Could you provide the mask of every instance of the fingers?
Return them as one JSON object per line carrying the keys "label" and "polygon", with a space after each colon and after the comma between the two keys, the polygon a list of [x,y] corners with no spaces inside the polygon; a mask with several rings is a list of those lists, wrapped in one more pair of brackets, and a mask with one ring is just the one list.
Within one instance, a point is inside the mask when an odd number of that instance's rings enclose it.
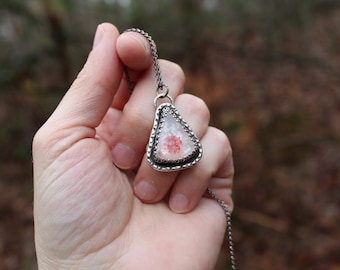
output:
{"label": "fingers", "polygon": [[170,200],[170,207],[174,212],[183,213],[188,212],[194,208],[198,203],[208,186],[213,189],[215,194],[229,205],[232,205],[231,196],[232,180],[234,171],[231,152],[231,148],[228,140],[225,134],[221,131],[215,128],[209,127],[209,128],[201,141],[203,149],[203,156],[200,162],[193,167],[181,173],[176,180],[176,182],[172,190]]}
{"label": "fingers", "polygon": [[[121,118],[112,136],[111,140],[113,160],[116,166],[122,169],[130,169],[136,167],[140,162],[145,152],[145,148],[147,144],[153,123],[155,113],[155,109],[153,103],[156,93],[157,85],[155,79],[149,79],[155,77],[153,67],[150,67],[139,79],[132,94],[127,102],[124,106]],[[164,81],[170,89],[170,95],[174,98],[180,94],[183,90],[184,78],[184,74],[181,68],[177,64],[162,60],[160,64]]]}
{"label": "fingers", "polygon": [[[134,187],[135,194],[142,200],[150,203],[160,201],[170,189],[179,173],[177,172],[168,172],[166,173],[157,171],[151,168],[144,157],[142,164],[135,178]],[[191,127],[199,138],[203,136],[208,128],[208,126],[210,115],[208,108],[202,100],[194,96],[186,94],[181,94],[176,100],[175,105],[183,117]]]}
{"label": "fingers", "polygon": [[148,41],[145,37],[138,33],[132,32],[128,32],[121,34],[117,41],[117,52],[119,56],[123,63],[133,71],[143,71],[146,67],[150,66],[152,62],[150,45]]}
{"label": "fingers", "polygon": [[[208,186],[212,189],[215,194],[232,208],[233,204],[231,197],[234,170],[230,144],[225,134],[220,130],[210,127],[208,128],[205,121],[198,121],[195,128],[199,133],[205,133],[201,140],[203,151],[203,157],[196,165],[188,169],[179,172],[165,173],[159,172],[152,170],[144,160],[135,179],[134,186],[134,192],[143,202],[152,203],[162,200],[171,189],[169,202],[169,206],[175,213],[186,213],[191,211],[200,201]],[[201,127],[196,127],[198,122]],[[194,120],[189,118],[188,122]]]}
{"label": "fingers", "polygon": [[[199,202],[208,186],[212,187],[212,190],[232,208],[231,192],[233,173],[234,171],[230,144],[225,134],[217,129],[208,127],[210,115],[207,107],[201,99],[191,95],[175,92],[174,96],[178,95],[175,101],[175,105],[183,117],[201,140],[203,151],[203,156],[200,162],[190,169],[178,172],[160,172],[151,168],[147,162],[145,156],[142,160],[133,184],[135,194],[143,201],[149,203],[157,202],[161,200],[171,191],[169,204],[171,209],[175,212],[180,213],[185,213],[191,211]],[[145,152],[145,149],[154,117],[154,109],[152,102],[154,95],[153,91],[149,93],[144,90],[150,88],[149,81],[145,81],[141,78],[134,93],[124,108],[123,114],[118,133],[120,134],[120,142],[125,142],[123,147],[118,144],[118,153],[117,148],[113,148],[114,161],[117,162],[117,157],[122,159],[119,167],[131,168],[133,163],[129,151],[133,151],[134,157],[141,158]],[[181,83],[176,84],[171,79],[172,83],[171,87],[177,89],[181,88]],[[162,67],[170,64],[169,68],[171,69],[171,64],[167,62],[162,62]],[[169,72],[173,75],[177,72]],[[166,77],[169,78],[168,71]],[[138,163],[140,159],[134,161]],[[140,100],[144,100],[143,104]],[[126,141],[129,145],[125,145]]]}
{"label": "fingers", "polygon": [[[128,69],[128,71],[131,83],[135,86],[136,83],[145,70],[152,65],[152,61],[150,45],[148,41],[145,37],[138,33],[131,32],[128,32],[121,34],[117,41],[117,53],[119,57],[124,64]],[[128,88],[128,83],[124,73],[123,79],[111,106],[118,109],[122,109],[128,100],[130,96],[130,92]]]}

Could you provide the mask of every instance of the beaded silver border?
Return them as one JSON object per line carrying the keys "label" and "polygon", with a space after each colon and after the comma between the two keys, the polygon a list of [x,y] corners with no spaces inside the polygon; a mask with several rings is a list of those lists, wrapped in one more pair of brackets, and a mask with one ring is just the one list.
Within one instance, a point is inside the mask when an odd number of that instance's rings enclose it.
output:
{"label": "beaded silver border", "polygon": [[[174,171],[185,169],[190,167],[194,165],[201,159],[203,152],[201,144],[199,140],[190,127],[182,117],[177,110],[174,105],[168,103],[164,103],[159,105],[155,113],[155,118],[148,145],[147,150],[147,160],[152,168],[156,170],[165,172]],[[154,154],[156,152],[160,135],[164,120],[164,118],[168,113],[172,114],[172,115],[182,126],[194,144],[195,148],[193,154],[183,159],[175,160],[176,161],[156,158]]]}

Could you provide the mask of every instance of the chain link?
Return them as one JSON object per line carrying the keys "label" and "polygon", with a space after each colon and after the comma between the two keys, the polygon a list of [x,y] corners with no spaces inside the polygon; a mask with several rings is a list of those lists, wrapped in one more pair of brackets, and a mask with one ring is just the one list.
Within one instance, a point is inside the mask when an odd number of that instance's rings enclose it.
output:
{"label": "chain link", "polygon": [[[151,55],[152,55],[155,73],[157,84],[156,97],[154,103],[156,104],[158,98],[169,98],[172,104],[173,103],[172,99],[169,95],[169,88],[163,82],[159,65],[158,60],[157,48],[155,42],[149,34],[143,30],[136,28],[131,28],[124,31],[125,32],[135,32],[140,34],[144,36],[149,42],[151,50]],[[222,200],[208,187],[206,193],[220,205],[224,211],[226,216],[226,223],[227,225],[226,232],[228,243],[229,248],[230,260],[232,270],[236,270],[236,266],[232,233],[231,213],[228,205]],[[128,86],[129,91],[132,92],[134,87],[134,83],[132,82],[130,77],[126,66],[124,66],[124,71]]]}
{"label": "chain link", "polygon": [[227,227],[226,234],[228,241],[230,257],[231,268],[234,270],[236,270],[236,263],[234,251],[234,247],[232,233],[231,213],[230,212],[229,206],[222,200],[208,187],[206,191],[206,193],[218,203],[223,209],[225,213],[226,217],[226,221]]}
{"label": "chain link", "polygon": [[[150,35],[146,32],[143,30],[136,28],[130,28],[124,31],[125,32],[134,32],[138,33],[142,35],[149,41],[154,67],[155,74],[157,83],[157,87],[156,94],[158,95],[163,94],[166,98],[169,92],[169,91],[168,87],[164,84],[162,78],[160,68],[158,61],[157,47],[154,41]],[[126,67],[124,67],[125,76],[128,83],[128,87],[130,92],[134,91],[133,90],[134,85],[132,83]]]}

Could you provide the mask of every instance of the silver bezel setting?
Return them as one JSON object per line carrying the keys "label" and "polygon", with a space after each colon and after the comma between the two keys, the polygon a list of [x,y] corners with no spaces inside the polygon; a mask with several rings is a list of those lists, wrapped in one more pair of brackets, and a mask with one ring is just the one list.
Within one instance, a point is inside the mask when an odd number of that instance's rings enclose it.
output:
{"label": "silver bezel setting", "polygon": [[[169,103],[164,103],[159,105],[155,113],[155,118],[148,145],[147,150],[147,159],[152,168],[156,170],[165,172],[181,170],[188,168],[194,165],[201,159],[203,152],[201,144],[197,137],[189,126],[179,113],[175,107],[175,106]],[[167,114],[171,114],[177,122],[179,122],[193,143],[194,145],[194,150],[191,155],[185,158],[176,160],[170,160],[157,158],[155,154],[156,153],[161,130],[162,130],[164,119]]]}

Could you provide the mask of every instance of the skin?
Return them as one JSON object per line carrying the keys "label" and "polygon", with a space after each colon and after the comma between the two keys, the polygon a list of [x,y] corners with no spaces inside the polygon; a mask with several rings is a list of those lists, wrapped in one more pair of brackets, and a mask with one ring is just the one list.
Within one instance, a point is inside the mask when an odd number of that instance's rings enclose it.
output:
{"label": "skin", "polygon": [[[160,60],[163,79],[170,89],[170,95],[175,99],[175,106],[200,139],[203,147],[203,156],[200,162],[190,169],[168,173],[154,171],[146,162],[145,149],[153,122],[155,109],[153,105],[156,86],[149,44],[144,37],[136,33],[120,34],[113,25],[105,23],[98,26],[92,49],[84,67],[51,116],[35,135],[33,142],[35,243],[39,269],[213,269],[222,244],[226,225],[224,212],[216,202],[203,195],[208,186],[232,208],[231,192],[234,172],[230,145],[226,136],[222,131],[209,126],[209,110],[203,101],[197,97],[183,93],[184,75],[179,66],[168,61]],[[126,82],[123,76],[123,64],[131,70],[131,78],[136,84],[132,96],[128,92]]]}

